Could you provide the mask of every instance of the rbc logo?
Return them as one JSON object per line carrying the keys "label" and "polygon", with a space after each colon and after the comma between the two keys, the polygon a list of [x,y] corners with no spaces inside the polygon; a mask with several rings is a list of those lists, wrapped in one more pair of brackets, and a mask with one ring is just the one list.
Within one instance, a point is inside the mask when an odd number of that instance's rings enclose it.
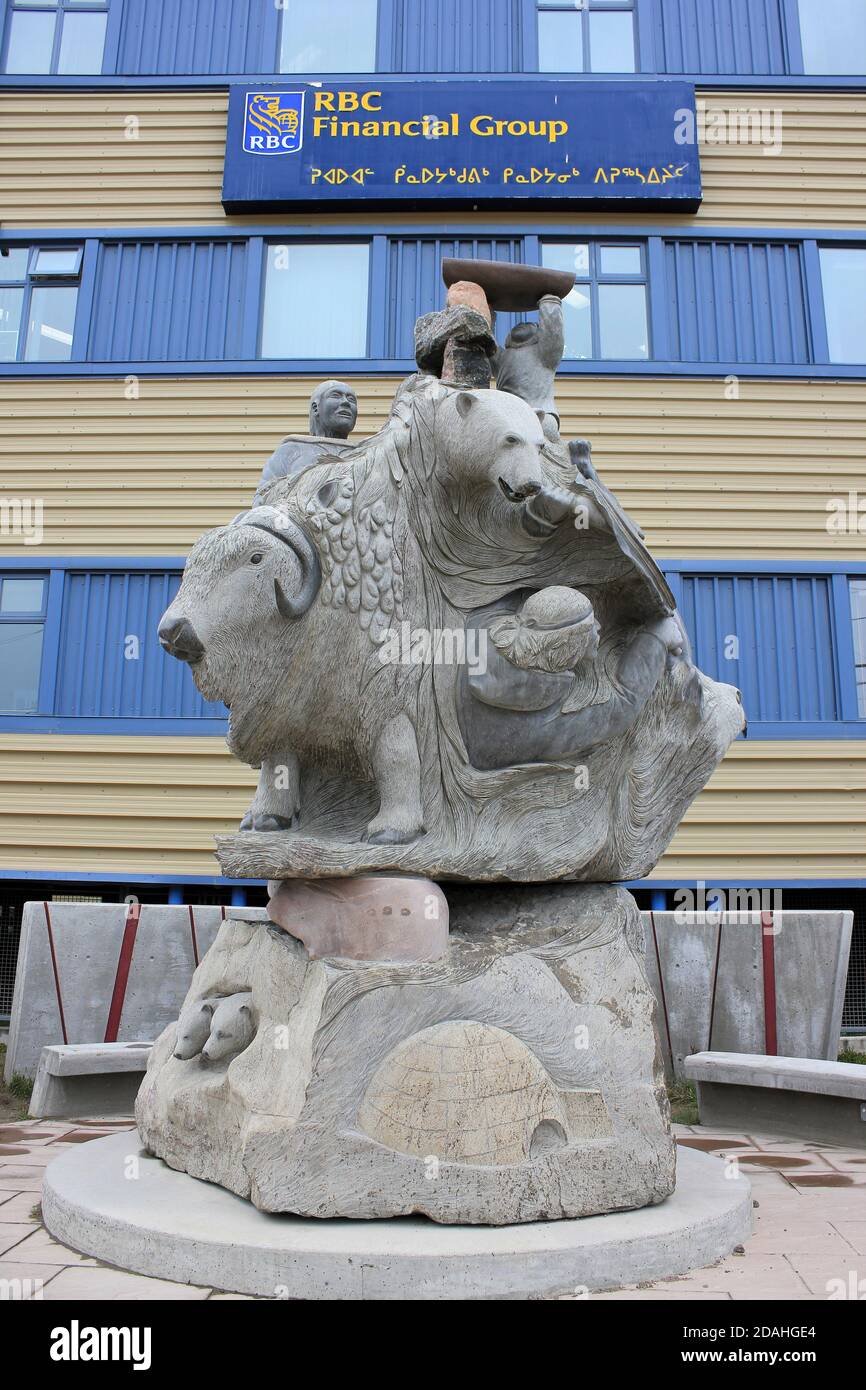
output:
{"label": "rbc logo", "polygon": [[304,92],[281,92],[277,93],[247,93],[243,141],[243,151],[260,154],[277,154],[297,152],[301,149],[303,136],[303,114]]}

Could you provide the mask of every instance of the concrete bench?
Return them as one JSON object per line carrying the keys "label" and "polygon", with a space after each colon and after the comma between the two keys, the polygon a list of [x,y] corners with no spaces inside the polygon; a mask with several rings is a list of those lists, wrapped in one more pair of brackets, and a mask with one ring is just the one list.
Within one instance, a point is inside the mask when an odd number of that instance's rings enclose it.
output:
{"label": "concrete bench", "polygon": [[685,1076],[696,1083],[700,1122],[704,1125],[806,1138],[820,1142],[866,1148],[866,1065],[807,1058],[705,1051],[685,1058]]}
{"label": "concrete bench", "polygon": [[116,1042],[44,1046],[39,1060],[29,1111],[30,1116],[36,1118],[102,1118],[132,1114],[136,1095],[145,1073],[152,1046],[150,1042]]}

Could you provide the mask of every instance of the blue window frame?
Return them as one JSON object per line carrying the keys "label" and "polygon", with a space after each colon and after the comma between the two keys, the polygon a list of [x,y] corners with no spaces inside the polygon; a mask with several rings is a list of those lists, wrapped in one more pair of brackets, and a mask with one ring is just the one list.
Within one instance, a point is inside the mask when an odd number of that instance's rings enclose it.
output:
{"label": "blue window frame", "polygon": [[335,243],[313,241],[271,243],[265,248],[266,260],[261,315],[260,356],[264,358],[363,359],[367,354],[370,262],[370,244],[366,241]]}
{"label": "blue window frame", "polygon": [[8,246],[0,249],[0,362],[62,362],[71,360],[82,258],[81,246],[51,246],[30,247]]}
{"label": "blue window frame", "polygon": [[804,73],[818,75],[854,75],[866,73],[866,5],[863,0],[798,0],[799,29]]}
{"label": "blue window frame", "polygon": [[312,371],[347,372],[363,361],[373,371],[410,369],[415,317],[445,302],[439,264],[442,254],[546,264],[575,272],[577,284],[566,302],[565,375],[602,369],[617,374],[727,374],[866,379],[866,234],[774,235],[769,229],[626,233],[622,226],[588,225],[579,237],[556,230],[540,237],[530,225],[475,224],[464,232],[412,225],[360,226],[350,234],[308,226],[278,241],[268,225],[217,237],[212,230],[105,232],[72,246],[61,232],[33,245],[36,233],[16,232],[14,242],[0,247],[0,375],[112,375],[120,365],[129,372]]}
{"label": "blue window frame", "polygon": [[713,678],[741,689],[750,738],[866,737],[866,697],[863,640],[866,629],[866,577],[848,574],[843,563],[825,572],[807,565],[763,563],[736,566],[721,560],[664,567],[689,632],[696,664]]}
{"label": "blue window frame", "polygon": [[537,7],[538,67],[540,72],[562,72],[629,73],[638,70],[637,52],[636,17],[634,0],[540,0]]}
{"label": "blue window frame", "polygon": [[36,713],[38,706],[48,586],[47,575],[35,573],[7,573],[0,574],[0,713],[10,715],[28,715]]}
{"label": "blue window frame", "polygon": [[51,74],[67,76],[102,74],[109,0],[9,0],[3,45],[2,70],[8,74],[36,75]]}
{"label": "blue window frame", "polygon": [[181,579],[183,561],[93,561],[50,561],[48,570],[26,560],[8,560],[0,572],[0,730],[103,733],[221,734],[225,728],[226,711],[221,704],[205,702],[196,689],[187,668],[162,652],[157,637],[158,621],[176,593]]}
{"label": "blue window frame", "polygon": [[859,717],[866,721],[866,578],[851,579],[849,584],[855,676]]}
{"label": "blue window frame", "polygon": [[651,355],[649,327],[646,244],[642,241],[606,239],[576,242],[544,241],[541,245],[542,265],[575,272],[575,286],[565,300],[565,360],[647,360]]}
{"label": "blue window frame", "polygon": [[866,249],[848,246],[822,246],[819,251],[823,299],[826,324],[829,360],[835,363],[866,363]]}
{"label": "blue window frame", "polygon": [[282,0],[278,68],[281,73],[363,73],[376,71],[378,14],[378,0],[288,0]]}

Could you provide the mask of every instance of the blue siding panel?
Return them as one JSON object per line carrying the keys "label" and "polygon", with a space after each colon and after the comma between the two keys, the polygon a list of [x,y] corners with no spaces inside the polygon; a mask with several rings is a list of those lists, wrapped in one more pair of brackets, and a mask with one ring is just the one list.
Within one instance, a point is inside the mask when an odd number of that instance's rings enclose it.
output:
{"label": "blue siding panel", "polygon": [[665,242],[666,294],[671,360],[685,362],[732,362],[778,364],[807,364],[812,360],[806,287],[800,243],[697,241],[670,240]]}
{"label": "blue siding panel", "polygon": [[125,75],[188,75],[267,73],[276,72],[279,10],[273,0],[124,0],[116,72]]}
{"label": "blue siding panel", "polygon": [[247,241],[184,241],[132,243],[104,241],[97,262],[94,308],[87,355],[89,361],[194,361],[235,360],[243,357],[242,332],[249,249]]}
{"label": "blue siding panel", "polygon": [[[388,358],[414,358],[413,330],[416,317],[444,306],[445,290],[441,276],[442,257],[476,258],[508,262],[522,261],[522,237],[445,239],[432,237],[427,238],[391,240],[388,245],[385,300],[387,315],[384,356]],[[497,316],[496,331],[501,340],[515,320],[515,315],[502,314]]]}
{"label": "blue siding panel", "polygon": [[523,38],[523,0],[394,0],[390,45],[389,70],[397,72],[476,73],[501,73],[518,72],[524,69]]}
{"label": "blue siding panel", "polygon": [[[695,663],[711,677],[735,685],[742,691],[744,707],[750,723],[834,721],[843,719],[833,632],[832,576],[682,575],[681,611],[691,638]],[[726,658],[726,642],[737,655]]]}
{"label": "blue siding panel", "polygon": [[[69,571],[66,576],[54,714],[58,717],[172,719],[225,718],[226,711],[221,704],[205,702],[196,690],[188,668],[162,652],[156,636],[159,620],[180,586],[180,575],[176,572],[107,572]],[[138,658],[125,654],[135,650],[128,638],[137,638]]]}
{"label": "blue siding panel", "polygon": [[668,74],[741,75],[784,75],[788,72],[783,0],[657,0],[656,15],[655,50],[659,71]]}

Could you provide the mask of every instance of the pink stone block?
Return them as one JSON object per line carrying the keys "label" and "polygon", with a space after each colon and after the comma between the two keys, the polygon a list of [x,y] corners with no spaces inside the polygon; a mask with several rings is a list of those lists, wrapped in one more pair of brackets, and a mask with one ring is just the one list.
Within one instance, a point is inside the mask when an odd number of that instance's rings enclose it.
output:
{"label": "pink stone block", "polygon": [[440,888],[428,878],[396,875],[309,880],[286,880],[269,885],[272,892],[268,907],[271,920],[304,943],[311,958],[338,956],[357,960],[428,961],[440,958],[447,950],[449,917],[447,901]]}
{"label": "pink stone block", "polygon": [[472,281],[460,280],[448,287],[446,301],[447,306],[463,305],[481,314],[489,326],[491,322],[491,312],[485,292],[480,285]]}

